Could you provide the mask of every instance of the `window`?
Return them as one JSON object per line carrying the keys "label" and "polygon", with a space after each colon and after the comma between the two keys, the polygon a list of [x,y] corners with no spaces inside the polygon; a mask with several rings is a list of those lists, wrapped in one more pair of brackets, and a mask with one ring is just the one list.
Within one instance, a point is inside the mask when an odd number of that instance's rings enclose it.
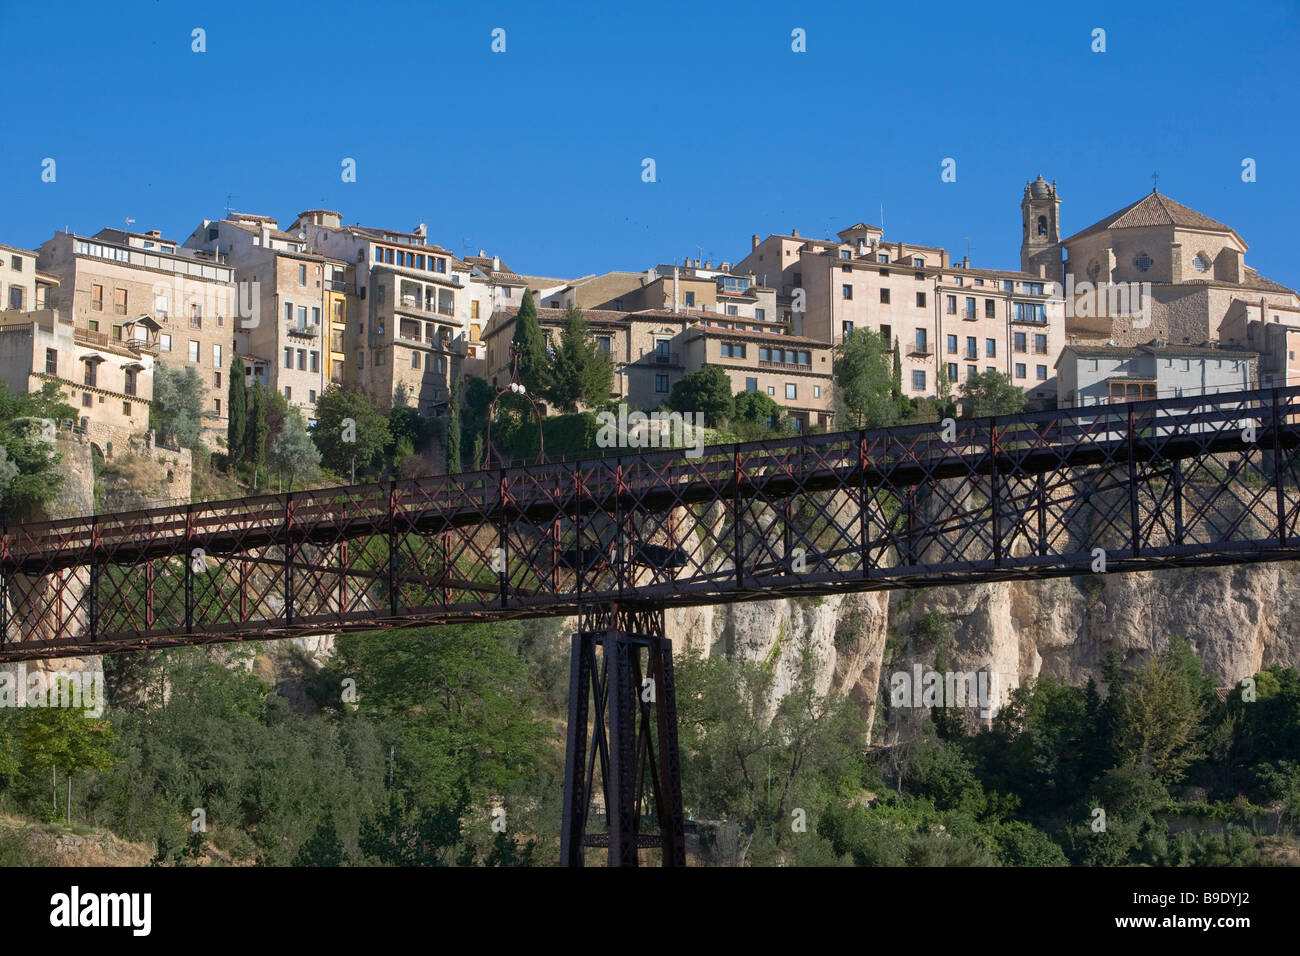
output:
{"label": "window", "polygon": [[985,318],[996,318],[996,300],[990,299],[985,299]]}
{"label": "window", "polygon": [[973,359],[977,357],[977,340],[974,336],[966,337],[965,357],[969,359]]}
{"label": "window", "polygon": [[312,313],[312,324],[318,326],[321,324],[321,315],[319,307],[313,307],[311,311]]}
{"label": "window", "polygon": [[755,311],[755,316],[756,320],[761,321],[765,321],[766,319],[765,309],[761,308],[757,308]]}
{"label": "window", "polygon": [[757,392],[758,388],[758,382],[757,378],[751,377],[747,377],[745,380],[745,392]]}
{"label": "window", "polygon": [[[479,301],[475,300],[471,302],[471,319],[480,319],[480,305]],[[553,306],[558,304],[553,303]]]}
{"label": "window", "polygon": [[200,342],[192,340],[188,344],[188,360],[192,363],[197,364],[200,360]]}
{"label": "window", "polygon": [[916,303],[917,307],[925,308],[926,304],[926,292],[916,292]]}
{"label": "window", "polygon": [[172,339],[170,334],[165,333],[161,333],[159,337],[159,345],[160,351],[170,352],[172,349]]}
{"label": "window", "polygon": [[810,351],[800,351],[798,354],[798,363],[802,365],[809,366],[811,365],[811,355]]}
{"label": "window", "polygon": [[364,351],[357,352],[356,361],[358,370],[364,369],[365,365],[365,355]]}
{"label": "window", "polygon": [[996,356],[997,353],[996,348],[996,340],[992,338],[986,338],[986,357],[992,358]]}
{"label": "window", "polygon": [[1028,283],[1026,291],[1035,295],[1044,295],[1044,283]]}
{"label": "window", "polygon": [[214,388],[221,388],[221,378],[222,374],[219,370],[213,374],[214,382]]}
{"label": "window", "polygon": [[840,252],[840,260],[851,260],[851,250],[847,249],[841,249]]}
{"label": "window", "polygon": [[301,348],[297,350],[297,370],[306,370],[306,350]]}
{"label": "window", "polygon": [[925,263],[924,258],[918,256],[913,258],[912,263],[915,268],[920,268],[924,267]]}
{"label": "window", "polygon": [[742,343],[734,343],[724,342],[720,345],[722,357],[744,358],[746,355],[746,346]]}
{"label": "window", "polygon": [[967,379],[968,381],[975,376],[978,372],[977,367],[973,365],[966,365]]}
{"label": "window", "polygon": [[695,294],[692,290],[685,293],[685,305],[687,309],[695,307]]}
{"label": "window", "polygon": [[1026,333],[1022,332],[1015,332],[1013,335],[1013,351],[1018,353],[1026,351],[1026,344],[1027,342]]}
{"label": "window", "polygon": [[814,385],[813,388],[814,398],[821,398],[821,385]]}
{"label": "window", "polygon": [[888,255],[880,252],[877,256],[877,263],[888,263],[889,259]]}
{"label": "window", "polygon": [[959,370],[957,364],[953,363],[949,363],[947,366],[947,378],[950,383],[956,382],[958,379]]}
{"label": "window", "polygon": [[1022,379],[1026,377],[1026,367],[1024,363],[1016,363],[1014,367],[1015,373],[1015,378]]}
{"label": "window", "polygon": [[299,306],[297,309],[297,320],[299,328],[307,328],[307,307],[303,306]]}
{"label": "window", "polygon": [[1154,383],[1129,382],[1121,381],[1110,381],[1109,386],[1109,398],[1111,403],[1128,402],[1154,399],[1156,395],[1156,387]]}
{"label": "window", "polygon": [[86,386],[95,387],[97,384],[97,368],[99,363],[96,361],[84,361],[84,377],[83,381]]}
{"label": "window", "polygon": [[128,307],[128,299],[127,290],[119,288],[115,288],[114,295],[114,303],[115,313],[119,315],[126,315]]}
{"label": "window", "polygon": [[787,383],[785,386],[785,398],[788,400],[793,400],[797,398],[797,386],[793,383]]}
{"label": "window", "polygon": [[1003,280],[1002,284],[1002,290],[1005,292],[1010,292],[1014,291],[1013,287],[1015,283],[1011,280]]}
{"label": "window", "polygon": [[285,399],[291,401],[292,399],[292,391],[290,386],[284,386],[284,393]]}
{"label": "window", "polygon": [[284,368],[288,369],[292,369],[293,365],[293,349],[290,347],[284,347],[283,354]]}
{"label": "window", "polygon": [[669,391],[667,374],[655,374],[655,393],[666,393]]}
{"label": "window", "polygon": [[1039,381],[1047,380],[1047,366],[1039,363],[1036,367],[1036,376]]}
{"label": "window", "polygon": [[1022,321],[1042,323],[1046,323],[1045,308],[1045,303],[1014,302],[1014,316],[1017,321]]}
{"label": "window", "polygon": [[298,268],[298,283],[301,287],[306,285],[306,265],[300,264]]}
{"label": "window", "polygon": [[1146,273],[1150,268],[1154,261],[1144,250],[1133,261],[1134,266],[1140,273]]}
{"label": "window", "polygon": [[223,366],[222,359],[222,347],[219,343],[212,345],[212,360],[214,368],[220,368]]}
{"label": "window", "polygon": [[596,344],[599,351],[606,356],[610,356],[612,349],[612,340],[610,336],[598,336],[596,339]]}
{"label": "window", "polygon": [[221,398],[214,398],[214,407],[215,413],[219,416],[221,413]]}
{"label": "window", "polygon": [[314,373],[319,372],[320,362],[320,353],[313,349],[309,354],[310,361],[309,366],[310,371]]}
{"label": "window", "polygon": [[22,258],[18,256],[11,256],[11,270],[17,272],[22,272]]}
{"label": "window", "polygon": [[965,297],[965,318],[972,320],[976,318],[976,299],[973,297]]}
{"label": "window", "polygon": [[132,404],[128,401],[123,401],[123,416],[131,417],[133,413],[132,410]]}
{"label": "window", "polygon": [[[88,392],[82,393],[82,403],[83,407],[92,407],[92,395]],[[85,420],[83,419],[83,424]]]}
{"label": "window", "polygon": [[57,375],[57,350],[52,348],[46,348],[45,369],[46,374],[51,375]]}
{"label": "window", "polygon": [[850,300],[853,298],[852,291],[852,286],[849,284],[842,284],[842,299],[846,300]]}
{"label": "window", "polygon": [[880,288],[880,302],[883,304],[890,304],[890,289],[886,288]]}
{"label": "window", "polygon": [[958,350],[958,339],[956,335],[950,335],[952,334],[946,336],[946,352],[949,354],[956,354]]}
{"label": "window", "polygon": [[103,286],[99,284],[92,284],[91,299],[91,308],[96,311],[103,311]]}
{"label": "window", "polygon": [[420,353],[415,350],[411,350],[411,359],[410,363],[412,368],[416,369],[420,368]]}
{"label": "window", "polygon": [[947,295],[946,298],[945,310],[946,314],[955,315],[957,310],[956,307],[956,295]]}
{"label": "window", "polygon": [[924,370],[914,370],[912,373],[912,389],[918,391],[924,391],[926,387],[926,374]]}
{"label": "window", "polygon": [[738,307],[734,305],[728,305],[726,308],[726,314],[730,316],[734,316],[738,315]]}
{"label": "window", "polygon": [[1034,339],[1034,350],[1036,354],[1047,354],[1047,334],[1035,334]]}
{"label": "window", "polygon": [[921,354],[925,354],[929,351],[928,347],[927,330],[923,328],[919,328],[915,330],[915,351]]}
{"label": "window", "polygon": [[666,339],[657,339],[655,349],[655,360],[660,363],[668,363],[670,360],[670,340]]}
{"label": "window", "polygon": [[853,332],[854,326],[852,321],[842,321],[842,335],[846,338]]}

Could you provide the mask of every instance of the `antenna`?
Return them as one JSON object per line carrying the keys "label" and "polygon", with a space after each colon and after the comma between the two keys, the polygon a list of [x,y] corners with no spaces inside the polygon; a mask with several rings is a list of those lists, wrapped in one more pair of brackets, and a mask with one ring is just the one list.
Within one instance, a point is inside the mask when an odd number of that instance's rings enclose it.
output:
{"label": "antenna", "polygon": [[234,198],[240,198],[235,194],[228,193],[226,199],[225,211],[228,217],[232,210],[231,200]]}
{"label": "antenna", "polygon": [[1157,192],[1158,178],[1158,172],[1153,172],[1152,176],[1153,182],[1153,193]]}

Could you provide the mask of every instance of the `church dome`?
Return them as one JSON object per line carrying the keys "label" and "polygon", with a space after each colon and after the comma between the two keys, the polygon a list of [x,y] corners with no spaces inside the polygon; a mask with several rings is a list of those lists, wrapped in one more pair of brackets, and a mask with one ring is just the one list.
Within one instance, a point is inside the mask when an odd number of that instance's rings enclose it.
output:
{"label": "church dome", "polygon": [[1039,173],[1037,180],[1030,184],[1030,193],[1033,199],[1044,199],[1051,198],[1052,194],[1051,187]]}

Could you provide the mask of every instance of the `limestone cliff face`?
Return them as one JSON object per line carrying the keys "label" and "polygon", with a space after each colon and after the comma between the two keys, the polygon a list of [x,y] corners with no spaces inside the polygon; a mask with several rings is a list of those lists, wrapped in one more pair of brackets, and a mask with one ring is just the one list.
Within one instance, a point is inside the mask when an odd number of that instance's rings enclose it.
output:
{"label": "limestone cliff face", "polygon": [[[913,673],[914,665],[941,670],[987,672],[996,705],[1024,681],[1044,673],[1078,685],[1094,677],[1100,685],[1106,655],[1111,650],[1133,662],[1166,647],[1171,636],[1185,636],[1219,686],[1227,686],[1270,665],[1300,666],[1300,568],[1288,562],[1208,569],[1189,569],[873,593],[805,600],[780,600],[674,611],[668,614],[668,634],[677,650],[769,662],[776,668],[778,693],[789,688],[802,636],[811,641],[818,659],[818,688],[847,693],[874,719],[882,702],[888,699],[891,673]],[[890,709],[888,723],[875,728],[874,739],[888,742],[909,737],[918,730],[925,712]],[[926,623],[946,620],[950,634],[936,641]]]}

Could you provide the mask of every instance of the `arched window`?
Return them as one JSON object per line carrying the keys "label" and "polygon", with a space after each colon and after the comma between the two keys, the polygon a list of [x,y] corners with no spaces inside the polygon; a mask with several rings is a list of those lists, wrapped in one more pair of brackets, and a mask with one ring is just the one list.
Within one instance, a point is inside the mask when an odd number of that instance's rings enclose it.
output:
{"label": "arched window", "polygon": [[1045,216],[1039,216],[1037,222],[1037,235],[1040,237],[1047,237],[1047,221]]}

